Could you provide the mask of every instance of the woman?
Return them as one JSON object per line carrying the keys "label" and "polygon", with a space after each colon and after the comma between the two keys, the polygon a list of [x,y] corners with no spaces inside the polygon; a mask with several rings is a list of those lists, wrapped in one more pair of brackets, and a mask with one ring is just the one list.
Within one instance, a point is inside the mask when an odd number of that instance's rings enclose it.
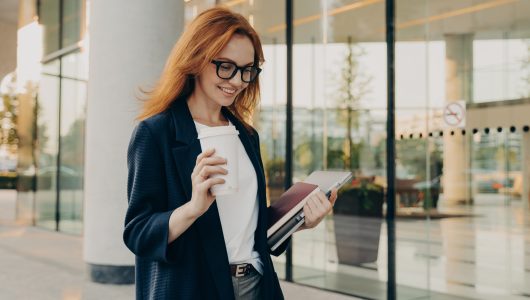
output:
{"label": "woman", "polygon": [[[201,13],[183,33],[170,55],[158,84],[149,94],[138,125],[133,132],[128,151],[128,206],[123,237],[126,245],[136,256],[136,299],[283,299],[282,294],[266,242],[267,217],[266,202],[266,185],[260,153],[258,133],[248,124],[259,97],[259,66],[264,60],[260,41],[256,32],[242,16],[221,8],[214,8]],[[239,132],[241,158],[239,162],[239,191],[235,195],[214,197],[209,190],[213,185],[225,183],[222,178],[211,178],[215,174],[227,174],[227,170],[222,167],[226,160],[215,155],[214,149],[201,149],[197,133],[202,127],[234,125]],[[331,209],[337,191],[333,191],[330,201],[321,193],[310,199],[304,208],[306,219],[303,229],[315,227]],[[289,244],[287,240],[273,255],[280,255]]]}

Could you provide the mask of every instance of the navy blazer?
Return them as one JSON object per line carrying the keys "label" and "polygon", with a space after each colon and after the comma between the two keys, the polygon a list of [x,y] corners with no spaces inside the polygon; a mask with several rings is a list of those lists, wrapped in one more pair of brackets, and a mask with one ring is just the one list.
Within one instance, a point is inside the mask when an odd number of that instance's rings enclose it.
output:
{"label": "navy blazer", "polygon": [[[126,214],[123,238],[126,245],[136,256],[136,299],[234,299],[234,295],[228,258],[216,202],[184,232],[174,241],[168,245],[168,225],[171,212],[191,199],[192,191],[191,174],[195,166],[196,158],[202,151],[195,126],[186,99],[177,98],[167,110],[140,122],[133,131],[128,150],[128,209]],[[224,106],[222,110],[223,115],[231,121],[239,132],[239,137],[252,163],[257,175],[259,209],[258,224],[255,233],[255,250],[259,253],[264,266],[264,272],[261,282],[262,299],[283,299],[278,279],[273,266],[266,240],[267,221],[266,192],[266,185],[259,145],[259,136],[255,130],[250,134],[239,120]],[[285,249],[290,241],[286,241],[273,255],[280,255]]]}

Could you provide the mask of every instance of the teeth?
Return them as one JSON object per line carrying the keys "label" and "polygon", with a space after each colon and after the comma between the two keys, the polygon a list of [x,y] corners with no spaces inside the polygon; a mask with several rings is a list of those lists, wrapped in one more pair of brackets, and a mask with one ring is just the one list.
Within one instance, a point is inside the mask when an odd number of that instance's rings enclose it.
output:
{"label": "teeth", "polygon": [[235,89],[231,89],[220,87],[220,89],[226,93],[231,94],[233,94],[235,91]]}

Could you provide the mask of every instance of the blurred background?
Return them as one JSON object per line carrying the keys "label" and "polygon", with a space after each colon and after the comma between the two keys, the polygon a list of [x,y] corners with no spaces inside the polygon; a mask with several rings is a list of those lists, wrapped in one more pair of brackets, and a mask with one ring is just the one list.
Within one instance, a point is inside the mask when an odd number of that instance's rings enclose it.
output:
{"label": "blurred background", "polygon": [[[292,261],[283,255],[273,259],[279,276],[306,286],[369,299],[385,299],[388,273],[387,258],[390,250],[396,257],[396,283],[398,299],[527,299],[530,295],[530,223],[529,219],[530,121],[530,0],[396,0],[395,104],[396,108],[396,245],[388,247],[386,230],[387,48],[385,32],[385,0],[293,0],[293,142],[286,144],[287,73],[285,1],[273,0],[190,1],[162,1],[156,4],[139,1],[40,0],[0,0],[0,199],[11,202],[12,218],[18,225],[44,228],[84,240],[84,260],[91,268],[102,265],[132,267],[133,260],[120,241],[125,202],[126,148],[138,109],[137,87],[153,84],[182,28],[201,11],[220,4],[244,15],[259,33],[266,56],[261,76],[262,98],[253,120],[260,136],[270,202],[274,202],[284,190],[287,148],[293,150],[292,182],[301,181],[314,170],[351,170],[355,178],[342,189],[333,213],[315,229],[296,233],[292,246]],[[116,246],[101,246],[111,239]]]}

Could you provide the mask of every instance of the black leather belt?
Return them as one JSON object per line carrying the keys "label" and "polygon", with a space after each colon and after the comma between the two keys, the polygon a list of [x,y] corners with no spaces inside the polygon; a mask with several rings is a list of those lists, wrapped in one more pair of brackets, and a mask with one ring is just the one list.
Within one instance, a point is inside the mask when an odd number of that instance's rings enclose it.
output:
{"label": "black leather belt", "polygon": [[252,264],[244,263],[246,264],[231,265],[233,264],[230,265],[231,275],[235,277],[242,277],[248,275],[253,271],[256,271]]}

